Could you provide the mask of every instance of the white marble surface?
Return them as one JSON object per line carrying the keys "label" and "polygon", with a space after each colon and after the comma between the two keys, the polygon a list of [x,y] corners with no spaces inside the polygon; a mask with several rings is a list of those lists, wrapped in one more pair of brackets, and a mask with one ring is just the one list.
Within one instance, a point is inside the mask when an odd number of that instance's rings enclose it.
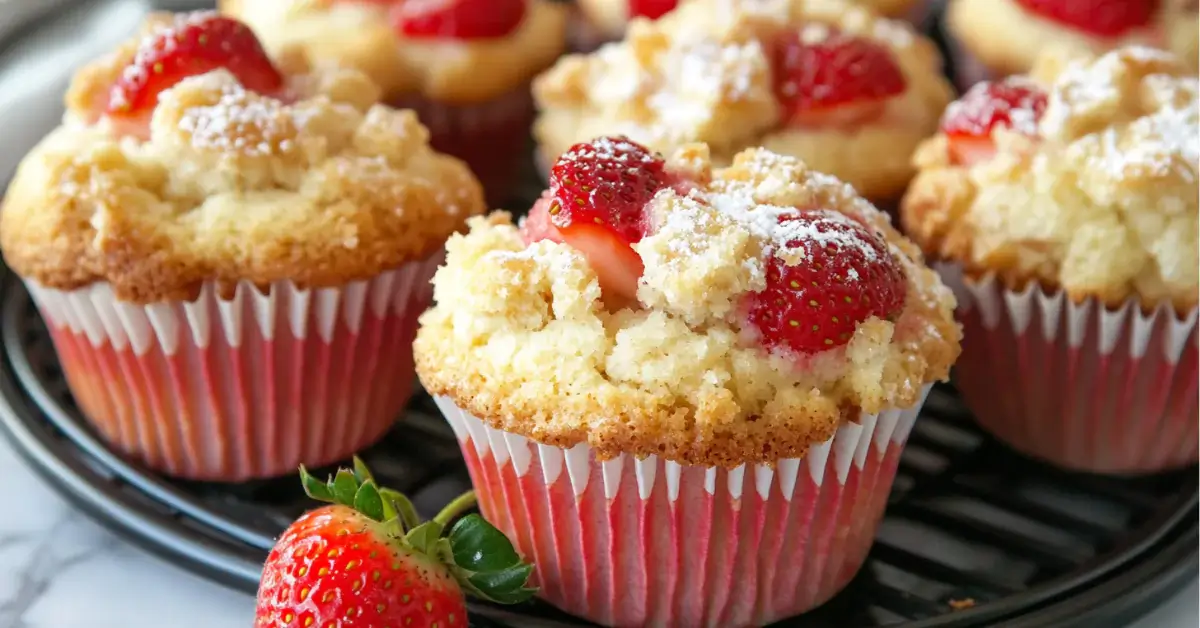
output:
{"label": "white marble surface", "polygon": [[[254,602],[250,596],[224,589],[133,547],[104,530],[59,498],[38,478],[31,474],[0,438],[0,474],[6,485],[4,514],[0,514],[0,628],[227,628],[250,626]],[[113,0],[93,3],[94,8],[6,55],[0,74],[0,117],[4,118],[0,172],[7,173],[19,157],[60,115],[56,106],[70,70],[95,53],[133,29],[146,5],[138,0]],[[1135,628],[1196,628],[1198,588],[1194,584]],[[51,2],[57,0],[0,0],[0,34],[7,30],[15,15],[33,2]]]}
{"label": "white marble surface", "polygon": [[[117,538],[63,501],[16,457],[4,439],[0,437],[0,474],[7,488],[5,513],[0,518],[0,628],[246,628],[252,624],[253,597],[225,589],[168,563]],[[1157,611],[1131,628],[1193,628],[1197,627],[1199,588],[1194,584]]]}

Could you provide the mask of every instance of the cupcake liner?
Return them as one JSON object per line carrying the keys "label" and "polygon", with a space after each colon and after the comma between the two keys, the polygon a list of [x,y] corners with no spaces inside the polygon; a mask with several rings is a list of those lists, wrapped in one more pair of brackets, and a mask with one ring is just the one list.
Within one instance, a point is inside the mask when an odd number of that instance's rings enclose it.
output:
{"label": "cupcake liner", "polygon": [[221,298],[213,284],[206,284],[195,301],[137,305],[117,300],[107,282],[67,292],[25,282],[49,327],[64,375],[82,413],[114,448],[156,470],[179,478],[233,482],[292,473],[300,463],[317,466],[339,460],[379,438],[394,422],[411,394],[414,370],[411,348],[419,316],[432,297],[429,281],[442,257],[438,256],[337,288],[303,290],[288,282],[276,282],[265,295],[249,283],[239,284],[231,298]]}
{"label": "cupcake liner", "polygon": [[491,428],[444,397],[435,399],[458,437],[485,516],[509,536],[523,556],[533,561],[541,598],[568,612],[605,625],[715,627],[760,625],[803,612],[826,601],[846,585],[863,564],[888,498],[902,448],[921,407],[889,410],[843,426],[831,440],[811,448],[803,459],[782,459],[774,465],[743,465],[733,469],[681,465],[651,456],[641,461],[626,455],[600,462],[586,443],[564,450]]}
{"label": "cupcake liner", "polygon": [[422,97],[408,96],[393,100],[393,106],[413,110],[430,132],[430,144],[437,150],[457,157],[467,163],[483,186],[490,205],[502,204],[509,201],[522,166],[527,158],[530,128],[534,118],[534,105],[529,85],[525,84],[512,91],[486,102],[474,104],[448,104]]}
{"label": "cupcake liner", "polygon": [[955,382],[982,427],[1020,451],[1064,467],[1102,473],[1147,473],[1182,467],[1198,461],[1197,309],[1181,319],[1165,305],[1146,315],[1134,300],[1112,310],[1093,300],[1075,304],[1061,291],[1048,292],[1032,286],[1020,291],[1009,290],[992,276],[975,281],[963,277],[959,266],[944,264],[938,269],[957,294],[964,331],[963,352],[956,366]]}

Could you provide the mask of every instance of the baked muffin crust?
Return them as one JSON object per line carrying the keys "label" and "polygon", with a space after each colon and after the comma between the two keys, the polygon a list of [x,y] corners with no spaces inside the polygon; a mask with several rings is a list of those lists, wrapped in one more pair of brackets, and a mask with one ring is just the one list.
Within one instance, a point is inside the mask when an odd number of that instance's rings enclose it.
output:
{"label": "baked muffin crust", "polygon": [[1119,37],[1103,38],[1059,24],[1027,11],[1013,0],[951,0],[946,10],[946,20],[950,30],[959,42],[993,72],[1002,75],[1025,73],[1032,68],[1039,54],[1049,48],[1067,46],[1086,52],[1098,54],[1114,48],[1131,45],[1150,45],[1168,49],[1177,54],[1182,61],[1195,70],[1198,59],[1198,43],[1197,13],[1194,0],[1163,0],[1154,21],[1146,27],[1133,29]]}
{"label": "baked muffin crust", "polygon": [[[954,297],[922,262],[919,250],[891,227],[888,218],[838,180],[812,171],[797,160],[756,148],[737,155],[729,168],[715,170],[704,145],[687,145],[668,160],[668,169],[696,183],[687,193],[669,188],[657,192],[650,205],[656,229],[634,246],[646,266],[637,290],[641,308],[610,311],[604,307],[597,276],[582,254],[569,246],[545,240],[526,246],[507,213],[472,219],[470,233],[449,239],[447,262],[434,279],[436,306],[424,315],[415,348],[419,376],[429,392],[444,396],[496,428],[562,448],[586,442],[601,457],[658,455],[680,463],[728,467],[802,456],[809,446],[827,440],[844,421],[857,421],[862,414],[915,404],[926,384],[945,377],[959,350],[960,331],[953,319]],[[907,276],[907,300],[895,323],[868,317],[844,346],[802,357],[767,351],[756,342],[738,307],[744,297],[763,290],[765,257],[779,242],[778,214],[796,206],[835,210],[879,233]]]}
{"label": "baked muffin crust", "polygon": [[997,274],[1009,287],[1020,288],[1030,282],[1065,291],[1075,302],[1094,297],[1113,307],[1136,298],[1147,311],[1167,302],[1181,313],[1196,308],[1200,269],[1197,248],[1200,153],[1200,114],[1197,103],[1200,79],[1170,54],[1145,47],[1127,47],[1096,57],[1080,57],[1061,51],[1044,54],[1030,76],[1049,94],[1046,109],[1032,136],[1000,129],[993,133],[997,156],[970,166],[955,165],[949,155],[946,135],[937,135],[922,145],[913,158],[920,171],[902,205],[902,219],[907,231],[931,257],[961,262],[969,275]]}
{"label": "baked muffin crust", "polygon": [[[603,134],[618,133],[665,153],[690,142],[707,142],[717,163],[726,165],[739,150],[759,145],[778,153],[797,156],[818,171],[834,173],[873,200],[895,200],[913,175],[908,156],[912,148],[935,129],[939,114],[952,97],[950,87],[940,74],[940,58],[931,43],[919,37],[908,25],[879,18],[867,10],[836,0],[773,0],[769,2],[732,2],[728,0],[692,0],[655,22],[635,18],[624,41],[585,55],[568,55],[534,82],[534,95],[541,113],[533,129],[543,158],[548,164],[573,144]],[[806,37],[826,37],[833,29],[873,39],[889,48],[907,83],[906,92],[889,100],[883,113],[875,120],[849,128],[834,126],[786,126],[774,90],[768,43],[786,32],[800,32]]]}
{"label": "baked muffin crust", "polygon": [[[121,135],[95,108],[138,49],[136,40],[79,71],[68,93],[65,122],[31,151],[18,168],[0,211],[0,241],[6,262],[20,275],[47,287],[69,290],[105,280],[119,299],[140,303],[195,298],[203,282],[216,281],[224,292],[245,280],[264,288],[275,281],[290,280],[302,287],[336,287],[436,253],[446,237],[484,209],[480,186],[463,163],[430,150],[426,131],[411,113],[373,104],[379,91],[364,75],[352,70],[314,69],[298,57],[282,62],[287,81],[285,100],[244,90],[233,75],[222,70],[188,78],[162,93],[154,110],[147,142]],[[148,27],[151,31],[169,26],[174,18],[155,16]]]}
{"label": "baked muffin crust", "polygon": [[564,51],[568,5],[547,0],[529,0],[523,23],[505,37],[467,40],[406,38],[396,32],[388,18],[388,4],[326,0],[219,0],[220,10],[247,23],[258,35],[267,49],[278,55],[290,50],[301,50],[316,60],[361,70],[382,88],[385,100],[390,102],[405,96],[418,95],[447,104],[470,104],[489,100],[521,87]]}

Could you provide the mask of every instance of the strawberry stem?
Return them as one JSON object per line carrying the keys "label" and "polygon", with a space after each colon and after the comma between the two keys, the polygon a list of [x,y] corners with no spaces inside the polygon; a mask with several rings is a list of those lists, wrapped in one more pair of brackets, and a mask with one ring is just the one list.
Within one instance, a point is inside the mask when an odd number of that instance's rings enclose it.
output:
{"label": "strawberry stem", "polygon": [[432,520],[444,527],[462,513],[476,505],[477,499],[474,490],[465,493],[453,500],[442,509]]}

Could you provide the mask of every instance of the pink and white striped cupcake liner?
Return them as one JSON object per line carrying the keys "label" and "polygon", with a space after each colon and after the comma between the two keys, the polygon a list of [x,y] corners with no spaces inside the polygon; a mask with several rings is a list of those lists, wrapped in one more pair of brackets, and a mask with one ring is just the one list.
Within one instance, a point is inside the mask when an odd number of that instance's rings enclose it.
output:
{"label": "pink and white striped cupcake liner", "polygon": [[1075,304],[1061,291],[1048,291],[1032,285],[1020,291],[1009,290],[993,277],[970,281],[956,265],[943,264],[938,268],[948,285],[955,289],[964,330],[963,352],[956,365],[955,380],[962,396],[983,427],[1018,450],[1053,463],[1078,470],[1108,473],[1149,473],[1182,467],[1198,461],[1198,432],[1197,309],[1182,317],[1166,306],[1145,314],[1134,300],[1112,310],[1093,300]]}
{"label": "pink and white striped cupcake liner", "polygon": [[831,440],[812,447],[803,458],[781,460],[773,465],[743,465],[733,469],[681,465],[652,456],[641,461],[626,455],[600,462],[586,443],[567,449],[538,444],[523,437],[491,428],[444,397],[435,399],[460,441],[484,515],[508,535],[525,558],[533,561],[541,598],[570,613],[608,626],[657,626],[722,627],[762,625],[815,608],[843,588],[862,566],[888,498],[901,452],[921,407],[890,410],[844,425]]}
{"label": "pink and white striped cupcake liner", "polygon": [[379,438],[394,423],[411,393],[415,375],[411,347],[419,317],[432,298],[429,281],[441,259],[441,255],[337,288],[301,289],[289,282],[275,282],[265,294],[248,283],[239,284],[231,298],[220,297],[212,284],[205,285],[196,301],[137,305],[118,300],[106,282],[71,291],[60,291],[25,282],[49,327],[67,383],[84,415],[112,447],[153,469],[179,478],[233,482],[291,473],[300,464],[316,466],[340,460]]}

